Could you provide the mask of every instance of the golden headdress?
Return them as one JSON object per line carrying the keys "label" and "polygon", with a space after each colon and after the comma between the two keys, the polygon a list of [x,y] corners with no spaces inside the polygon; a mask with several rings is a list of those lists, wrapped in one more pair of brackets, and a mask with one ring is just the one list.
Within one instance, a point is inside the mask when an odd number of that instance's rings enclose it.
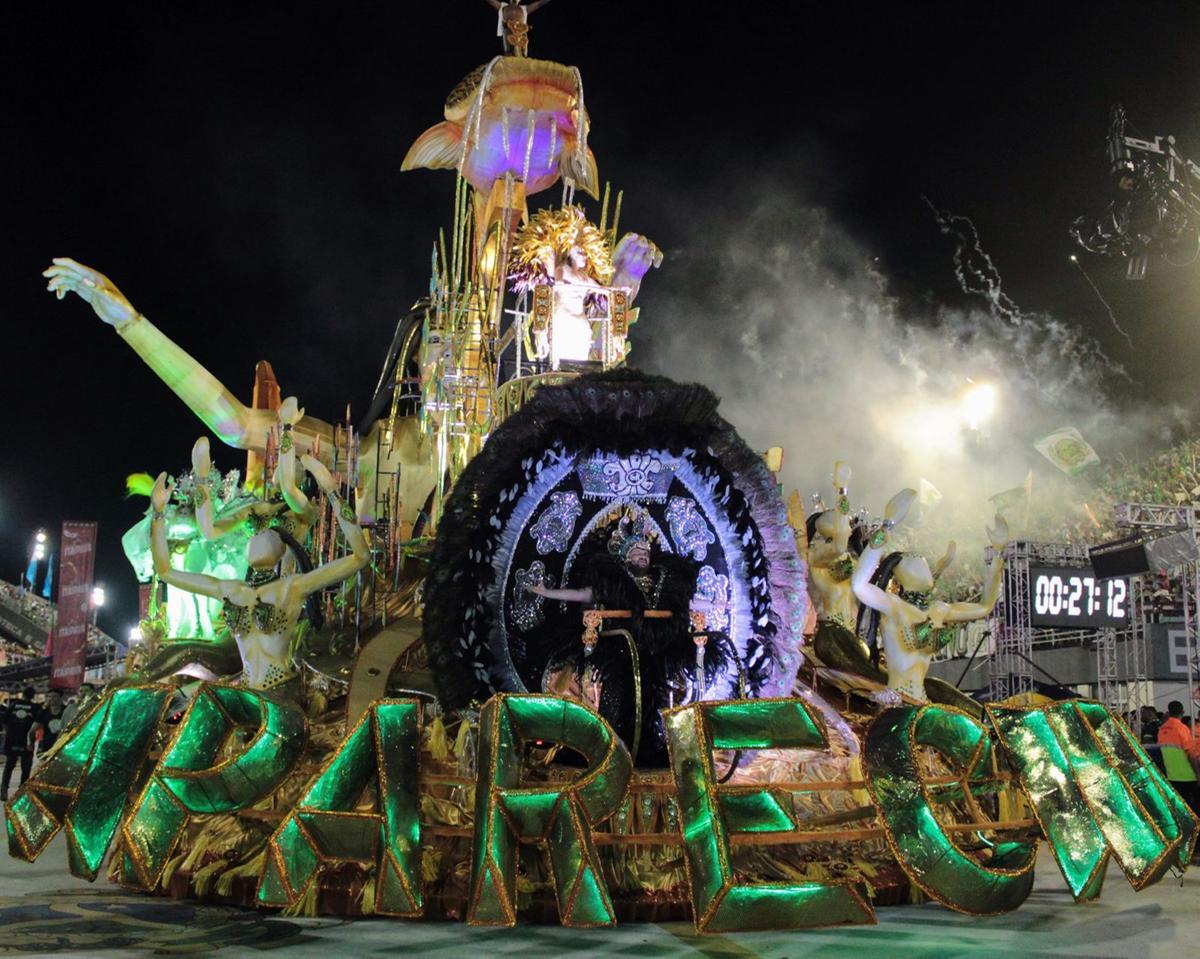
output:
{"label": "golden headdress", "polygon": [[570,205],[559,209],[546,209],[536,212],[515,236],[509,277],[517,291],[526,291],[535,286],[551,282],[554,265],[566,259],[574,247],[584,252],[587,262],[585,272],[599,285],[608,285],[613,274],[612,253],[604,233],[587,219],[581,206]]}

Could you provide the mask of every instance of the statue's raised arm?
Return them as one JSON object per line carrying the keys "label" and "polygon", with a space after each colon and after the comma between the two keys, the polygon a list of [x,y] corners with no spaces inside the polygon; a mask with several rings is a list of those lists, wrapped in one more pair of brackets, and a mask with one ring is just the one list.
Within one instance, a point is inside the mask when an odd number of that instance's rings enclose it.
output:
{"label": "statue's raised arm", "polygon": [[331,503],[333,515],[342,532],[350,552],[345,556],[327,563],[308,573],[294,577],[295,590],[303,598],[314,592],[337,584],[360,571],[368,565],[370,558],[370,550],[355,510],[341,500],[337,492],[336,483],[326,467],[310,455],[306,455],[301,458],[303,466],[313,477],[321,491]]}
{"label": "statue's raised arm", "polygon": [[882,524],[872,535],[868,548],[864,550],[851,577],[852,589],[859,602],[882,615],[893,616],[900,615],[905,604],[896,596],[879,587],[873,580],[885,553],[891,530],[903,520],[917,495],[915,490],[905,489],[893,497],[886,505]]}
{"label": "statue's raised arm", "polygon": [[[75,293],[88,303],[102,320],[113,328],[174,393],[225,443],[239,449],[265,450],[268,433],[276,422],[274,411],[248,408],[204,367],[138,312],[112,281],[98,271],[68,258],[55,258],[42,275],[48,279],[48,289],[62,299],[69,293]],[[311,436],[322,431],[317,421],[308,421],[309,430],[297,430],[297,442],[303,450],[311,448]]]}
{"label": "statue's raised arm", "polygon": [[1009,533],[1007,521],[998,513],[995,517],[995,528],[987,530],[988,539],[994,555],[988,564],[983,592],[979,602],[935,603],[931,608],[931,617],[938,625],[970,622],[985,618],[990,615],[1001,594],[1004,566],[1002,555],[1008,541]]}
{"label": "statue's raised arm", "polygon": [[296,471],[297,453],[295,439],[296,428],[304,417],[304,410],[299,407],[295,396],[284,399],[279,408],[280,435],[279,456],[274,479],[288,508],[298,515],[306,515],[313,512],[309,499],[298,484]]}

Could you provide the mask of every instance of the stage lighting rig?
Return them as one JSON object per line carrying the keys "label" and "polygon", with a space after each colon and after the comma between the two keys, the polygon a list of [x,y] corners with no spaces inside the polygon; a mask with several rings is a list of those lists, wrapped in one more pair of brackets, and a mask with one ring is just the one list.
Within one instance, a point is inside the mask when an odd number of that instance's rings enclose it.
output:
{"label": "stage lighting rig", "polygon": [[1081,216],[1073,222],[1070,232],[1077,243],[1090,253],[1127,259],[1127,279],[1144,279],[1150,256],[1159,256],[1172,265],[1182,266],[1195,262],[1200,255],[1200,167],[1177,150],[1174,136],[1155,136],[1151,141],[1127,135],[1125,109],[1119,104],[1112,109],[1107,148],[1114,197],[1098,217]]}

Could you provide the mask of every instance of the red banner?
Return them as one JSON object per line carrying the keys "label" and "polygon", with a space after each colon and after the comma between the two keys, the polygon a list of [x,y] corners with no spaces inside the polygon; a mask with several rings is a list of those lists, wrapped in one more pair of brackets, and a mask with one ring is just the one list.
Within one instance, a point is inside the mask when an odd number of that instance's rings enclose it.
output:
{"label": "red banner", "polygon": [[60,565],[56,623],[53,635],[50,687],[61,689],[76,689],[82,684],[86,667],[87,637],[90,619],[97,526],[93,523],[63,521],[59,554]]}
{"label": "red banner", "polygon": [[[143,583],[139,584],[139,621],[144,620],[149,616],[153,598],[153,591],[155,584],[153,581],[150,583]],[[161,590],[159,599],[161,599]]]}

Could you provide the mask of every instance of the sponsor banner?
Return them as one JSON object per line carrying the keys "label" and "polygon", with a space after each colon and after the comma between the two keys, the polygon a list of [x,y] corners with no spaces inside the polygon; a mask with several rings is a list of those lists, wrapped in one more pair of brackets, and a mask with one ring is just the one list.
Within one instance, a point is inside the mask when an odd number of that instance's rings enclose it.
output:
{"label": "sponsor banner", "polygon": [[153,582],[139,584],[139,621],[147,619],[150,613],[153,596],[153,591],[156,584]]}
{"label": "sponsor banner", "polygon": [[53,636],[50,684],[52,688],[75,689],[82,683],[86,666],[87,639],[91,609],[97,525],[93,523],[63,521],[60,554],[60,568],[56,624]]}

